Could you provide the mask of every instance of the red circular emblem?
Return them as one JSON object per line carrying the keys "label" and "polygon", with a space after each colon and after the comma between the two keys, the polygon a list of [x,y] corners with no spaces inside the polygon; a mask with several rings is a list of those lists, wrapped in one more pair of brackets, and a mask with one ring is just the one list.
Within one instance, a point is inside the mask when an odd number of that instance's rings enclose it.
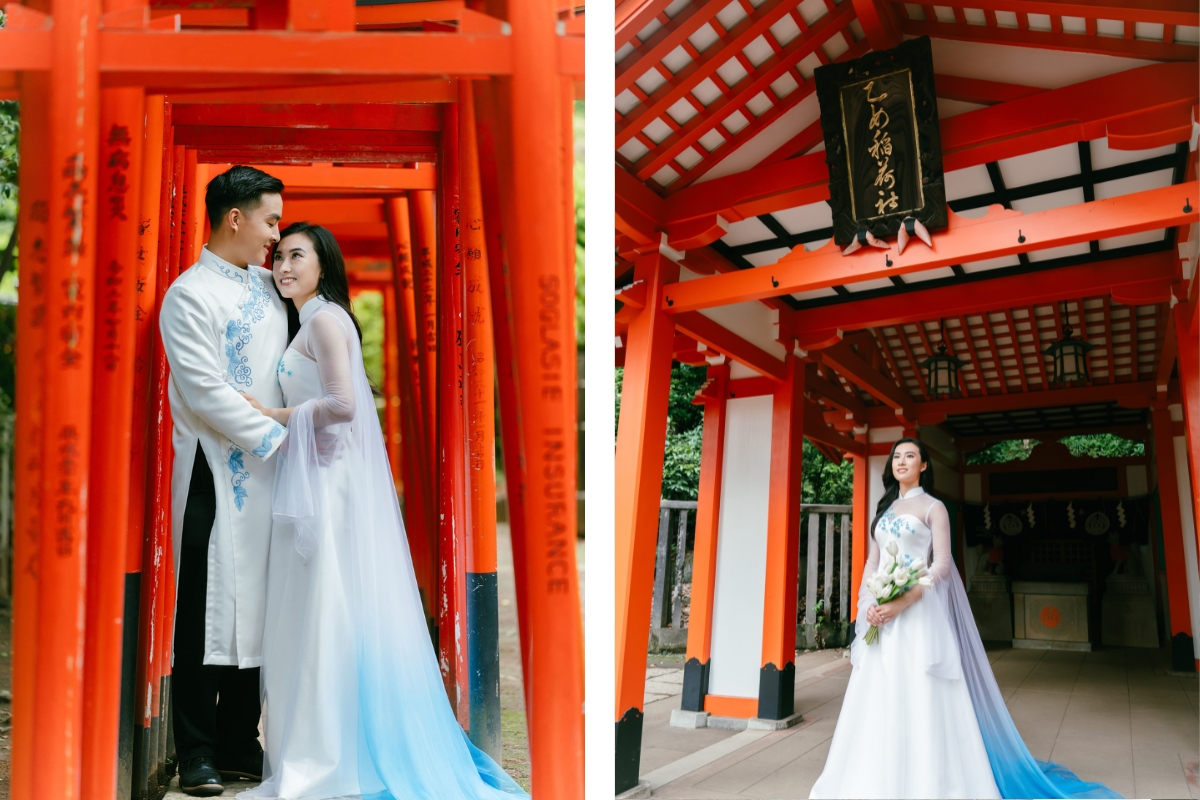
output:
{"label": "red circular emblem", "polygon": [[1052,628],[1056,627],[1061,623],[1062,615],[1058,608],[1052,606],[1044,606],[1040,613],[1040,619],[1043,625],[1048,628]]}

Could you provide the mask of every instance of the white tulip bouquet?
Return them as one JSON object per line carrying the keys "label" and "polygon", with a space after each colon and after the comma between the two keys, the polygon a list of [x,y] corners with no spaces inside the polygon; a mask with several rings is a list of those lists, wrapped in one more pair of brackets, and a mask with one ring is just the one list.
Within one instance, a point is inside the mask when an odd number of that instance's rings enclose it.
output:
{"label": "white tulip bouquet", "polygon": [[[899,555],[898,544],[894,540],[888,542],[884,549],[883,559],[875,575],[867,579],[866,586],[880,605],[893,601],[916,585],[932,587],[932,580],[929,576],[925,560],[907,555]],[[865,644],[872,644],[878,639],[878,627],[871,624],[864,638]]]}

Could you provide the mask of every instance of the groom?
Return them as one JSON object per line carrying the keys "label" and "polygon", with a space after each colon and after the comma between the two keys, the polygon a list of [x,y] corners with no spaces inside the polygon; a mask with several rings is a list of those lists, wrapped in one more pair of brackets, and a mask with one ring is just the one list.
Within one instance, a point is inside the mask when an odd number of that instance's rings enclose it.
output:
{"label": "groom", "polygon": [[265,262],[278,239],[284,186],[280,180],[252,167],[234,166],[208,183],[205,200],[212,233],[197,262],[179,276],[167,291],[160,312],[160,333],[170,369],[169,399],[173,422],[174,457],[171,506],[177,592],[171,701],[181,789],[191,795],[222,795],[222,778],[260,780],[264,761],[257,730],[261,713],[259,678],[276,451],[287,430],[251,406],[241,394],[250,393],[268,408],[283,406],[276,370],[287,344],[287,317]]}

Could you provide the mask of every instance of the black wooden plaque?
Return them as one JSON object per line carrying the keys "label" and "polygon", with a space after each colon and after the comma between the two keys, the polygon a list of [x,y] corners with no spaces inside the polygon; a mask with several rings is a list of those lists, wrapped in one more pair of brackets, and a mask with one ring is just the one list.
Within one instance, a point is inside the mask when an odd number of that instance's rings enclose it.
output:
{"label": "black wooden plaque", "polygon": [[904,218],[911,216],[922,222],[931,233],[948,225],[931,47],[928,36],[910,40],[889,51],[873,52],[857,60],[826,65],[814,71],[830,179],[830,196],[835,244],[847,246],[862,228],[881,238],[895,237]]}

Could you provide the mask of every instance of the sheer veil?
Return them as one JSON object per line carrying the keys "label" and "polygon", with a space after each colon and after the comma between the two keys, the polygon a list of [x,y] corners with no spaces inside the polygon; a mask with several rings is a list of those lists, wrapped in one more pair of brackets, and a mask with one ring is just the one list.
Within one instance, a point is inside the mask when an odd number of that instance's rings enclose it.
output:
{"label": "sheer veil", "polygon": [[[352,396],[343,422],[331,423],[322,413],[321,398],[306,401],[291,412],[285,448],[280,451],[273,501],[275,525],[295,525],[296,548],[305,560],[336,557],[354,634],[359,728],[359,773],[363,796],[375,800],[418,798],[495,798],[527,795],[490,757],[473,746],[456,721],[447,696],[422,609],[401,514],[371,389],[363,366],[361,346],[349,316],[336,304],[326,303],[312,316],[331,315],[339,322],[349,353]],[[329,510],[335,505],[347,511],[334,520]],[[322,540],[337,543],[325,553]],[[334,504],[331,491],[345,492]],[[327,525],[333,536],[321,536]]]}
{"label": "sheer veil", "polygon": [[[1012,719],[994,676],[977,628],[961,578],[951,559],[935,552],[929,561],[934,582],[919,602],[933,601],[942,609],[948,621],[953,642],[937,643],[938,637],[930,637],[924,656],[926,671],[939,677],[966,681],[996,783],[1003,798],[1120,798],[1120,794],[1099,783],[1083,781],[1064,765],[1035,759],[1024,743]],[[879,548],[872,539],[863,583],[860,587],[855,633],[851,646],[851,663],[856,666],[861,662],[867,629],[866,608],[877,603],[865,586],[865,579],[875,572],[879,558]],[[924,505],[917,517],[928,516],[929,505]],[[961,670],[951,662],[956,651]],[[930,495],[929,500],[936,505],[941,503]]]}

